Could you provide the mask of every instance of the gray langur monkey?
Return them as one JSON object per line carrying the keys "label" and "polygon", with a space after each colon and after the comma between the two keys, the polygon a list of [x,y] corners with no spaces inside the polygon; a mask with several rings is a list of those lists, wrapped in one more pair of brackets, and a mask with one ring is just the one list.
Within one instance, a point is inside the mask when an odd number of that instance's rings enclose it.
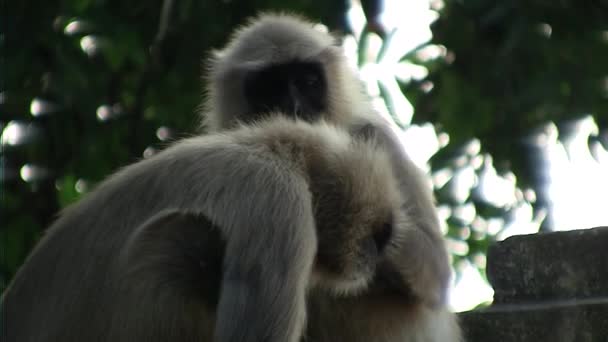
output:
{"label": "gray langur monkey", "polygon": [[389,241],[391,246],[384,259],[400,272],[388,288],[381,278],[356,296],[332,296],[320,291],[313,291],[308,301],[309,321],[307,332],[310,341],[460,341],[460,331],[454,315],[447,308],[446,300],[450,277],[449,259],[436,215],[431,192],[420,171],[407,156],[390,125],[374,111],[360,80],[347,64],[344,54],[332,36],[315,28],[315,24],[299,17],[285,14],[261,14],[235,32],[226,47],[214,53],[208,64],[207,97],[202,107],[203,128],[210,132],[220,131],[278,114],[313,122],[322,119],[341,127],[353,136],[363,140],[374,138],[391,154],[391,166],[397,178],[407,220]]}
{"label": "gray langur monkey", "polygon": [[108,178],[78,202],[64,210],[25,262],[3,296],[0,314],[3,341],[35,342],[44,341],[78,342],[87,341],[129,342],[136,341],[297,342],[301,340],[306,320],[306,295],[315,288],[345,297],[366,291],[376,279],[385,279],[384,284],[399,283],[402,270],[390,260],[399,254],[397,241],[408,228],[407,213],[401,211],[401,200],[387,154],[374,143],[354,140],[344,131],[322,122],[313,124],[278,117],[224,133],[190,138],[177,143],[156,155],[124,168]]}

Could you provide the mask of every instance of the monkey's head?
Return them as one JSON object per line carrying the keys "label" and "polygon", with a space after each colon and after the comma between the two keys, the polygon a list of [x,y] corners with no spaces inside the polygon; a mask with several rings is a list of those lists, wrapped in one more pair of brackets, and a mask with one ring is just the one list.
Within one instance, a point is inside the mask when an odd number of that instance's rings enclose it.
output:
{"label": "monkey's head", "polygon": [[355,141],[351,141],[348,152],[325,156],[329,161],[328,166],[323,163],[311,163],[309,170],[319,245],[313,273],[313,287],[331,292],[336,295],[355,295],[366,290],[376,277],[387,260],[388,253],[395,248],[394,243],[402,219],[400,210],[402,202],[387,154],[369,144]]}
{"label": "monkey's head", "polygon": [[211,131],[235,127],[237,122],[248,123],[276,113],[312,122],[320,118],[335,122],[340,120],[340,115],[352,112],[351,103],[357,103],[360,89],[348,89],[357,86],[353,73],[346,64],[343,52],[331,35],[318,29],[317,25],[297,17],[283,14],[266,14],[255,18],[247,25],[236,31],[229,43],[223,50],[216,51],[208,64],[207,99],[204,110],[204,125]]}

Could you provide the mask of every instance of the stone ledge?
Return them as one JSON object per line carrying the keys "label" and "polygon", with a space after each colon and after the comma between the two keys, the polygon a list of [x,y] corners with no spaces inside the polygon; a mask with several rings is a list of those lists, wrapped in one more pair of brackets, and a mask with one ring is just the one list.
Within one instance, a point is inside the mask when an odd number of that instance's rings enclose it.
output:
{"label": "stone ledge", "polygon": [[494,304],[537,302],[548,302],[555,300],[608,297],[608,226],[593,229],[528,235],[514,236],[491,246],[488,252],[487,276],[495,291]]}
{"label": "stone ledge", "polygon": [[480,310],[461,313],[459,316],[467,342],[483,342],[487,341],[506,342],[536,342],[541,341],[564,342],[608,342],[608,298],[592,299],[581,301],[574,300],[548,304],[508,305],[500,305]]}

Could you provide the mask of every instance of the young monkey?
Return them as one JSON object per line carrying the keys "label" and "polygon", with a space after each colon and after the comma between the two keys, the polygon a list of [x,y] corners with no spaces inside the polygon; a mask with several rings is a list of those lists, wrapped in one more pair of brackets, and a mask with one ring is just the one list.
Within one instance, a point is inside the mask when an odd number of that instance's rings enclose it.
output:
{"label": "young monkey", "polygon": [[[302,339],[307,314],[306,297],[311,291],[318,290],[346,303],[364,292],[366,297],[378,289],[378,279],[387,279],[382,284],[400,293],[400,264],[393,264],[402,234],[408,227],[408,212],[403,212],[395,178],[389,165],[389,155],[372,143],[353,140],[347,133],[323,122],[311,124],[277,115],[275,119],[223,133],[186,139],[149,158],[124,168],[101,183],[81,200],[65,210],[47,232],[15,277],[3,297],[0,316],[5,341],[247,341],[296,342]],[[318,323],[319,317],[310,317],[311,327],[323,329]],[[334,319],[338,325],[341,315],[336,312]]]}

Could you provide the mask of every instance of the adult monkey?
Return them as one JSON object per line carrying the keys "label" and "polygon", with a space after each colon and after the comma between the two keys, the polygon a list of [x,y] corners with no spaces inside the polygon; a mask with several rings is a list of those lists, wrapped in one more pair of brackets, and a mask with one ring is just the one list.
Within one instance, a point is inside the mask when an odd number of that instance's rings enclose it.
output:
{"label": "adult monkey", "polygon": [[95,341],[129,342],[136,341],[296,342],[300,340],[306,317],[305,296],[315,287],[331,293],[353,294],[366,289],[375,277],[381,277],[389,283],[401,270],[386,257],[395,249],[393,241],[405,227],[408,213],[402,212],[401,201],[386,153],[372,143],[356,141],[343,131],[323,123],[312,124],[285,119],[280,115],[275,119],[226,133],[186,139],[151,157],[120,170],[75,204],[67,208],[49,230],[19,271],[2,298],[0,317],[2,341],[27,342],[52,341],[70,342]]}
{"label": "adult monkey", "polygon": [[316,29],[315,24],[295,16],[283,14],[263,14],[235,32],[231,40],[223,50],[215,52],[208,65],[207,101],[203,106],[203,126],[210,132],[230,129],[239,123],[249,123],[277,113],[311,122],[321,119],[329,121],[363,139],[374,138],[392,155],[392,167],[398,179],[401,195],[404,199],[402,210],[408,213],[407,227],[390,242],[398,246],[388,257],[399,270],[389,284],[382,278],[358,296],[329,296],[322,291],[314,291],[308,301],[309,319],[307,334],[312,341],[456,341],[460,339],[459,329],[454,317],[446,308],[446,299],[450,276],[449,261],[430,192],[421,173],[408,157],[388,123],[376,114],[357,77],[347,64],[342,50],[337,46],[333,37]]}

